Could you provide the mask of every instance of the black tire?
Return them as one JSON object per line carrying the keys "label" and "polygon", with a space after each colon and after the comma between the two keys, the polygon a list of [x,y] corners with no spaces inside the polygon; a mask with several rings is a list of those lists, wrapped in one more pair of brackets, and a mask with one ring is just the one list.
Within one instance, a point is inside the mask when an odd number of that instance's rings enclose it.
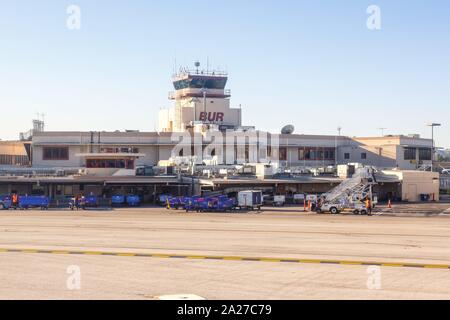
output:
{"label": "black tire", "polygon": [[354,215],[358,215],[359,213],[359,211],[358,210],[354,210],[353,213]]}
{"label": "black tire", "polygon": [[367,215],[367,211],[365,210],[361,210],[360,213],[362,215]]}
{"label": "black tire", "polygon": [[334,214],[338,214],[339,212],[339,210],[335,207],[331,207],[330,210],[331,213]]}

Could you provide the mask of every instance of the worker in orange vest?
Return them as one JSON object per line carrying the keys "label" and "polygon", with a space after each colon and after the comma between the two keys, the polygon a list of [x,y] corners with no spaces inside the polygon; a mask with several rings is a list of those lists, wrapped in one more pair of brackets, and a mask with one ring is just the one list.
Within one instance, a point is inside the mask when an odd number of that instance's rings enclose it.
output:
{"label": "worker in orange vest", "polygon": [[368,215],[371,216],[372,214],[372,202],[368,196],[365,201],[365,205]]}
{"label": "worker in orange vest", "polygon": [[12,196],[11,201],[12,199],[12,206],[15,208],[13,209],[17,209],[19,205],[19,198],[17,194],[15,193],[13,193]]}

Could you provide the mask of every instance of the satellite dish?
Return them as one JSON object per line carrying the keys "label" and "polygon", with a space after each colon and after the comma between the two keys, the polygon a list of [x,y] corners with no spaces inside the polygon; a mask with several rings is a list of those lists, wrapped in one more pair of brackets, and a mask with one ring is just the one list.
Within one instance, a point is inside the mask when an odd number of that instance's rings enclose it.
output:
{"label": "satellite dish", "polygon": [[287,125],[285,126],[281,129],[281,133],[284,134],[291,134],[293,133],[295,129],[293,125]]}

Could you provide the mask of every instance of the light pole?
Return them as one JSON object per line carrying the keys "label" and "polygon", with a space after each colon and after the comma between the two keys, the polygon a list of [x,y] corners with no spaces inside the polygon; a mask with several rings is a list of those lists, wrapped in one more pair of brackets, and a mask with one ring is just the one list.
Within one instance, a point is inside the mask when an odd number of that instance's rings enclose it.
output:
{"label": "light pole", "polygon": [[340,126],[337,128],[338,132],[338,136],[335,136],[335,165],[337,169],[338,161],[338,153],[337,150],[338,144],[337,140],[339,135],[340,137],[342,128]]}
{"label": "light pole", "polygon": [[426,125],[431,127],[432,135],[432,139],[431,156],[431,172],[433,172],[433,164],[435,148],[434,143],[434,127],[439,127],[442,125],[439,123],[430,123]]}
{"label": "light pole", "polygon": [[378,128],[381,132],[381,136],[384,137],[384,131],[388,128]]}

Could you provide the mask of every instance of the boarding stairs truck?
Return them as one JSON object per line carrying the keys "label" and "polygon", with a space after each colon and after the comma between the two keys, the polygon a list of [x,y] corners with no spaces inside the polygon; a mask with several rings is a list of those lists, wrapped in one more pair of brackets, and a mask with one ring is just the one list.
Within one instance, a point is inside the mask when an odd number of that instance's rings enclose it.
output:
{"label": "boarding stairs truck", "polygon": [[363,201],[368,197],[373,203],[373,186],[377,184],[374,174],[375,174],[375,169],[371,167],[364,167],[362,168],[358,168],[354,175],[350,178],[348,178],[336,187],[327,193],[324,194],[319,198],[317,212],[319,213],[326,212],[330,212],[333,214],[337,214],[344,210],[351,209],[356,214],[368,214]]}

